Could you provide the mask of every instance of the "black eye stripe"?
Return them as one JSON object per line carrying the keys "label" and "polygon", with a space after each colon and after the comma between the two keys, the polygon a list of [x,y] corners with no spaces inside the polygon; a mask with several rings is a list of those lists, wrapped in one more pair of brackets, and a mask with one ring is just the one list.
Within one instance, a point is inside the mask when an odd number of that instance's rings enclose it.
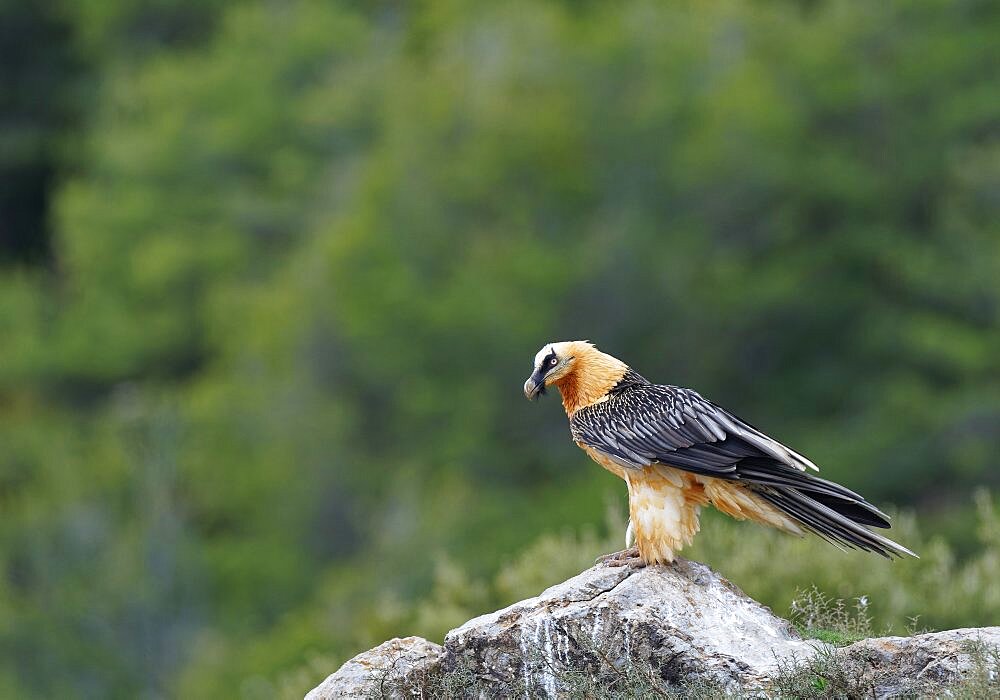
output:
{"label": "black eye stripe", "polygon": [[550,369],[554,366],[552,362],[553,360],[557,361],[557,357],[554,351],[551,351],[545,358],[541,364],[539,369],[542,374],[546,373]]}

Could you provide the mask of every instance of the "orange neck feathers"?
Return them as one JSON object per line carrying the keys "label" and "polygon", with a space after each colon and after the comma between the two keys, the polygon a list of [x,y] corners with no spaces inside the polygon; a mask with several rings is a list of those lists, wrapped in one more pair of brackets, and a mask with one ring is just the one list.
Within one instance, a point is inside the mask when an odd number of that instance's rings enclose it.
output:
{"label": "orange neck feathers", "polygon": [[561,394],[565,412],[570,416],[578,410],[602,400],[608,393],[622,378],[629,368],[625,363],[611,356],[601,352],[588,343],[578,341],[571,344],[571,354],[575,358],[571,370],[554,382]]}

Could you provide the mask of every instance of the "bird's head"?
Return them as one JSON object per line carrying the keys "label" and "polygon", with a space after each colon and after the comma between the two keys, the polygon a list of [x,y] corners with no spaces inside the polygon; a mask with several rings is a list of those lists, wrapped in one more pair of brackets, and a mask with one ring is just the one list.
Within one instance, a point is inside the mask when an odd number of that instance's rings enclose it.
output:
{"label": "bird's head", "polygon": [[524,394],[530,400],[534,399],[537,395],[545,393],[545,388],[557,383],[572,373],[579,359],[585,354],[597,350],[587,341],[567,341],[549,343],[543,346],[535,356],[533,366],[533,371],[524,384]]}

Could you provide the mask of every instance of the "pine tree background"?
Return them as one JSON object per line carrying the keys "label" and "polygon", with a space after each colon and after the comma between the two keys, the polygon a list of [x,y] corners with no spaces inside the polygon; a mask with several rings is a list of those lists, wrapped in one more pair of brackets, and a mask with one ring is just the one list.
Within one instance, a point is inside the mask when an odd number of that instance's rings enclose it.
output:
{"label": "pine tree background", "polygon": [[947,627],[996,623],[1000,617],[998,507],[988,493],[1000,480],[1000,5],[984,0],[641,2],[379,2],[140,0],[0,2],[0,573],[0,696],[24,698],[298,697],[354,653],[396,634],[439,637],[451,626],[571,574],[621,542],[625,489],[572,446],[557,400],[526,404],[520,390],[535,351],[546,341],[588,337],[653,380],[691,386],[808,455],[832,478],[899,512],[897,537],[924,558],[895,564],[709,517],[692,552],[780,613],[810,584],[838,597],[869,596],[876,625]]}

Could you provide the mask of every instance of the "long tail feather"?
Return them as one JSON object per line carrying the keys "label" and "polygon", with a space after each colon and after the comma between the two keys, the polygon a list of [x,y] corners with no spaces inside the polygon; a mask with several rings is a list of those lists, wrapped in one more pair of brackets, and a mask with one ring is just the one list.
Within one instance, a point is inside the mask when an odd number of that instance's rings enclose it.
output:
{"label": "long tail feather", "polygon": [[756,490],[761,497],[814,533],[836,544],[873,552],[888,558],[906,555],[917,557],[915,553],[899,544],[868,529],[863,525],[872,524],[883,526],[880,522],[873,522],[872,510],[877,511],[862,499],[858,502],[832,497],[825,492],[809,493],[792,486],[776,485],[759,486]]}

